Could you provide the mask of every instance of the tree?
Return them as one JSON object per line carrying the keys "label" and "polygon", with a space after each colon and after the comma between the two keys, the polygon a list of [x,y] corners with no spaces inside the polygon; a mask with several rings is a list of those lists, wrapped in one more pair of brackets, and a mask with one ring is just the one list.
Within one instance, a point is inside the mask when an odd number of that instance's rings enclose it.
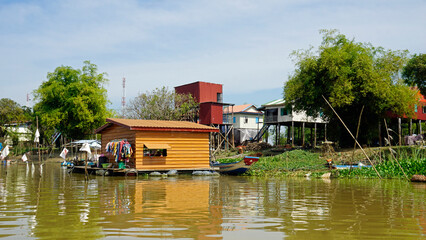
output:
{"label": "tree", "polygon": [[93,133],[94,130],[104,124],[108,111],[106,106],[108,102],[107,99],[106,90],[103,86],[108,81],[105,77],[105,73],[97,73],[97,66],[89,61],[85,61],[82,69],[74,69],[69,66],[61,66],[56,68],[54,72],[47,74],[47,81],[43,82],[39,88],[34,93],[37,102],[34,107],[34,112],[40,119],[40,124],[47,131],[47,135],[51,135],[55,129],[59,131],[64,135],[70,138],[76,139],[83,138],[88,135]]}
{"label": "tree", "polygon": [[19,104],[12,100],[7,98],[4,98],[0,99],[0,137],[4,137],[6,133],[6,128],[4,128],[4,125],[7,124],[14,122],[23,122],[27,121],[31,119],[31,111],[27,109],[29,108],[23,107],[22,108]]}
{"label": "tree", "polygon": [[334,137],[341,140],[344,145],[353,144],[353,141],[341,126],[334,114],[321,96],[329,100],[331,104],[354,133],[356,129],[357,122],[362,106],[365,106],[361,131],[361,140],[367,143],[378,135],[378,120],[390,111],[398,115],[412,116],[414,112],[413,107],[418,101],[418,96],[414,90],[405,85],[399,77],[399,72],[405,64],[407,51],[397,51],[385,50],[380,47],[374,47],[370,44],[359,43],[348,39],[336,30],[322,30],[323,40],[316,53],[311,49],[303,51],[297,51],[293,53],[296,64],[296,69],[294,73],[285,84],[284,89],[285,100],[293,104],[294,109],[300,111],[306,111],[309,116],[318,116],[322,111],[333,127],[328,129],[334,131]]}
{"label": "tree", "polygon": [[193,120],[198,104],[191,95],[183,94],[178,94],[169,90],[167,87],[163,87],[161,88],[157,88],[151,92],[143,93],[131,100],[126,109],[125,117],[139,119],[164,120]]}
{"label": "tree", "polygon": [[404,68],[402,74],[402,76],[407,84],[414,86],[417,86],[420,91],[422,95],[426,96],[426,54],[418,54],[420,55],[415,54],[408,62],[406,66]]}

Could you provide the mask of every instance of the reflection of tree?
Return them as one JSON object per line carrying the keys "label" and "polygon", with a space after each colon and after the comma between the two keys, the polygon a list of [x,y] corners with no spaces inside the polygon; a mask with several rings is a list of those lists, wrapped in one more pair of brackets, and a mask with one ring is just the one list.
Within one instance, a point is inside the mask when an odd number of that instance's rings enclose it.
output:
{"label": "reflection of tree", "polygon": [[223,229],[222,236],[229,236],[236,231],[241,238],[248,236],[256,230],[266,233],[281,233],[289,239],[311,239],[313,235],[319,238],[336,239],[346,236],[350,238],[359,238],[363,236],[381,236],[385,238],[395,236],[407,237],[414,232],[419,232],[413,236],[421,236],[421,226],[424,222],[424,210],[419,213],[417,209],[424,209],[424,202],[425,192],[418,191],[414,194],[410,184],[402,181],[358,180],[310,180],[293,178],[285,179],[273,179],[263,178],[255,179],[245,178],[221,177],[220,186],[220,197],[223,201]]}
{"label": "reflection of tree", "polygon": [[[40,174],[40,170],[38,165],[20,165],[16,164],[7,167],[7,175],[1,175],[0,182],[5,181],[5,191],[3,205],[6,209],[10,209],[7,214],[7,221],[16,224],[9,227],[13,229],[12,236],[30,237],[37,238],[66,239],[78,239],[83,235],[89,239],[93,239],[101,237],[100,233],[101,229],[92,219],[97,219],[96,212],[92,211],[93,205],[96,201],[91,201],[87,196],[96,196],[90,186],[84,187],[84,182],[76,179],[64,178],[65,172],[60,172],[57,165],[46,164],[43,169],[43,175]],[[26,220],[27,224],[22,225],[22,219]]]}
{"label": "reflection of tree", "polygon": [[39,165],[27,169],[25,165],[12,165],[0,170],[0,237],[9,235],[18,238],[29,238],[78,239],[83,237],[87,239],[97,239],[107,236],[113,238],[118,236],[160,238],[218,239],[234,236],[241,238],[254,239],[253,232],[274,238],[307,239],[317,236],[321,238],[335,239],[344,236],[348,238],[363,238],[367,236],[395,237],[406,238],[422,236],[422,228],[425,224],[425,188],[407,182],[386,180],[337,180],[275,179],[222,176],[218,177],[190,177],[137,179],[133,178],[107,177],[94,177],[88,182],[84,182],[84,175],[74,174],[69,175],[64,171],[58,171],[57,165],[46,164],[43,175],[39,175]]}
{"label": "reflection of tree", "polygon": [[[410,198],[411,189],[407,188],[408,183],[400,181],[358,180],[339,180],[327,182],[320,180],[287,179],[278,181],[267,180],[261,185],[264,195],[262,199],[265,215],[269,218],[281,218],[282,222],[271,230],[282,231],[291,239],[308,239],[315,235],[330,239],[341,238],[344,234],[350,238],[362,236],[378,236],[389,237],[404,233],[403,229],[420,229],[414,212],[408,216],[402,209],[418,209],[422,207],[421,197]],[[283,189],[287,189],[287,199],[282,199]],[[407,202],[407,198],[413,200]]]}

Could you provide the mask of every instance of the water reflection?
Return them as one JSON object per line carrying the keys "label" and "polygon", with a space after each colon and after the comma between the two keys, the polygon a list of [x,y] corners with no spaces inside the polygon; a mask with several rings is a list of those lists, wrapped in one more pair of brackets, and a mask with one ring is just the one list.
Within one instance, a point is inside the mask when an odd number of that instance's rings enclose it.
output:
{"label": "water reflection", "polygon": [[78,174],[69,174],[55,164],[47,164],[41,169],[39,164],[3,166],[0,171],[0,237],[8,237],[21,239],[74,239],[79,238],[92,239],[125,237],[129,238],[222,239],[258,239],[262,238],[279,239],[308,239],[314,236],[318,239],[353,238],[380,238],[417,239],[425,237],[425,185],[392,180],[366,180],[274,179],[238,177],[202,177],[182,176],[171,178],[140,178],[100,177],[92,176],[90,182],[84,182],[83,176]]}

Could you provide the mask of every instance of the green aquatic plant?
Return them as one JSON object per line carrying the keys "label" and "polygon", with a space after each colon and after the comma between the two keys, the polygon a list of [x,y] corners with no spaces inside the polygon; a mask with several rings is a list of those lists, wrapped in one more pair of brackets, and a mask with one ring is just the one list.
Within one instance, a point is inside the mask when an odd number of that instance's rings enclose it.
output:
{"label": "green aquatic plant", "polygon": [[[426,159],[414,158],[405,158],[398,160],[401,166],[409,178],[416,174],[426,175]],[[394,161],[389,159],[375,166],[380,174],[383,178],[404,178],[404,174],[399,167]],[[373,169],[366,167],[356,168],[351,170],[347,169],[337,171],[332,175],[338,177],[361,178],[375,178],[377,177]]]}

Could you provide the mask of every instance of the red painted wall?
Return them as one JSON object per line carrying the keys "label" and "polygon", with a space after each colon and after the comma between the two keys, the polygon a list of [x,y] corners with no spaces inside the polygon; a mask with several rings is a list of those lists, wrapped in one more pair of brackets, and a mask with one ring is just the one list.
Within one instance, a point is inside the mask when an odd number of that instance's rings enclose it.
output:
{"label": "red painted wall", "polygon": [[218,103],[206,102],[207,103],[202,103],[200,104],[199,119],[199,123],[202,124],[208,125],[213,124],[222,124],[223,122],[223,108],[222,104]]}
{"label": "red painted wall", "polygon": [[[423,97],[425,96],[420,95],[420,99],[419,103],[415,106],[413,107],[418,109],[414,109],[415,113],[415,116],[411,119],[426,121],[426,113],[423,113],[423,108],[424,106],[426,111],[426,99]],[[397,118],[402,116],[400,116],[397,115],[390,111],[386,113],[387,117],[393,118]],[[406,118],[408,117],[404,115],[402,118]]]}
{"label": "red painted wall", "polygon": [[218,93],[222,94],[222,85],[220,84],[216,84],[204,82],[199,82],[200,94],[200,103],[207,102],[218,102],[217,95]]}
{"label": "red painted wall", "polygon": [[426,113],[423,113],[423,109],[424,105],[426,108],[426,101],[424,97],[422,95],[419,103],[418,105],[417,103],[417,112],[415,113],[416,117],[418,120],[422,120],[422,121],[426,120]]}
{"label": "red painted wall", "polygon": [[176,93],[185,94],[190,93],[199,103],[208,102],[217,102],[217,94],[220,93],[222,94],[222,85],[220,84],[209,83],[205,82],[199,82],[201,81],[175,87],[175,91]]}
{"label": "red painted wall", "polygon": [[207,125],[214,124],[223,124],[223,107],[221,103],[217,103],[218,99],[217,93],[222,94],[222,85],[218,84],[203,82],[198,81],[193,83],[175,87],[175,92],[181,94],[186,94],[190,93],[200,104],[199,119],[199,123]]}
{"label": "red painted wall", "polygon": [[197,102],[201,102],[199,101],[200,97],[200,90],[198,82],[194,82],[196,83],[192,83],[180,86],[175,87],[175,92],[179,94],[186,94],[190,93],[195,99]]}

